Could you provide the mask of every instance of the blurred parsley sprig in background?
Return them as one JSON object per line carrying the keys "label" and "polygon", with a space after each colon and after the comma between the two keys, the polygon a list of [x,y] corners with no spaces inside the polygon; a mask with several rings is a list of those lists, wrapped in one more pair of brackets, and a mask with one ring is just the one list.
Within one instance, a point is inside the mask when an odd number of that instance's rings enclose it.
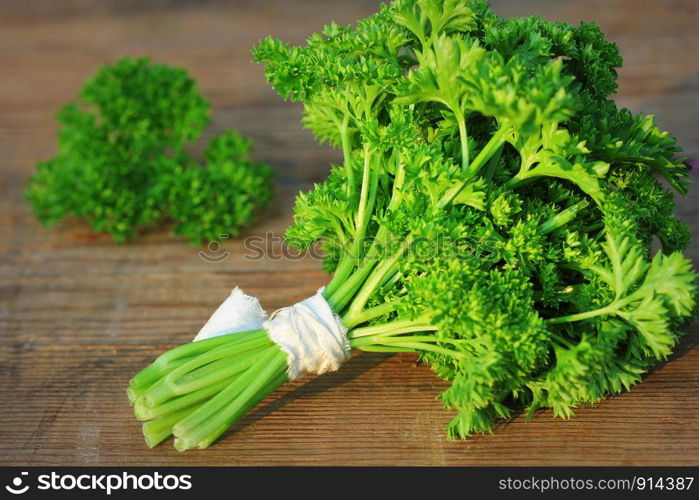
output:
{"label": "blurred parsley sprig in background", "polygon": [[210,105],[185,70],[141,59],[125,58],[104,67],[86,83],[75,102],[67,104],[56,115],[61,125],[58,152],[54,158],[37,164],[37,172],[29,181],[26,196],[39,219],[48,226],[68,216],[86,219],[95,231],[110,233],[116,242],[121,243],[136,237],[139,229],[169,218],[175,220],[174,232],[195,243],[218,240],[222,234],[234,236],[251,220],[257,207],[265,207],[272,195],[270,166],[250,161],[251,143],[234,130],[227,130],[210,141],[201,164],[186,150],[200,135],[210,120]]}

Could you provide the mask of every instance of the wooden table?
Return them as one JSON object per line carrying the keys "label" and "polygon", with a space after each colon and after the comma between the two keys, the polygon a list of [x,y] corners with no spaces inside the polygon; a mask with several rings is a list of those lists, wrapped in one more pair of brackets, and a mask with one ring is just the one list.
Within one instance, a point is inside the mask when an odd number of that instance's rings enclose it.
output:
{"label": "wooden table", "polygon": [[[189,340],[232,287],[238,284],[272,310],[309,296],[327,280],[316,261],[271,259],[251,263],[243,258],[243,237],[258,234],[282,235],[290,220],[293,195],[323,178],[338,152],[317,145],[299,123],[300,107],[282,102],[264,81],[262,68],[250,63],[249,47],[268,33],[297,43],[332,19],[344,24],[375,11],[376,0],[142,1],[100,1],[4,0],[0,9],[0,410],[0,464],[202,465],[207,464],[423,464],[560,464],[699,464],[699,330],[694,326],[671,361],[651,374],[630,392],[579,410],[572,421],[556,420],[545,410],[526,424],[520,416],[498,426],[494,434],[449,443],[443,429],[450,416],[435,398],[445,386],[410,355],[357,354],[340,372],[290,385],[257,408],[206,452],[177,453],[169,443],[147,450],[124,394],[128,379],[163,350]],[[108,236],[92,234],[83,222],[66,222],[49,231],[38,224],[22,198],[22,187],[37,161],[54,154],[56,125],[52,115],[100,65],[123,55],[146,55],[190,69],[215,108],[212,133],[233,125],[256,141],[256,157],[277,167],[277,199],[270,211],[238,240],[226,242],[218,253],[231,252],[221,263],[206,262],[195,247],[168,235],[168,228],[153,228],[132,244],[117,247]],[[677,134],[690,157],[699,158],[699,5],[695,0],[531,1],[494,1],[494,8],[504,15],[541,14],[566,21],[597,20],[609,37],[619,43],[627,63],[620,73],[620,102],[634,110],[657,113],[660,123]],[[699,228],[699,188],[680,204],[683,216],[695,231]],[[694,244],[689,254],[699,258],[699,245]]]}

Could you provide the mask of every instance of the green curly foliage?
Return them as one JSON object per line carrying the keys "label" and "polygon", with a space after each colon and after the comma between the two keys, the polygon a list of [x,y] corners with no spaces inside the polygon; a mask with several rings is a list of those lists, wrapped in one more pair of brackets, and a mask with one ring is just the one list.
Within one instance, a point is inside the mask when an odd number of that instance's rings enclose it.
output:
{"label": "green curly foliage", "polygon": [[[684,195],[689,180],[675,138],[658,128],[652,117],[619,109],[610,97],[617,89],[617,69],[622,62],[616,45],[606,40],[596,23],[571,25],[535,17],[502,19],[482,0],[394,0],[375,15],[344,28],[333,23],[298,47],[267,37],[254,50],[255,60],[264,64],[269,81],[285,99],[304,101],[305,123],[319,138],[343,150],[343,160],[326,181],[298,196],[290,236],[302,249],[319,242],[327,251],[326,269],[334,274],[324,294],[349,327],[352,347],[379,352],[415,352],[452,385],[440,397],[456,414],[447,431],[452,438],[491,430],[493,423],[523,406],[530,417],[540,408],[550,407],[558,417],[571,417],[575,407],[632,387],[652,365],[668,357],[695,309],[696,273],[681,252],[689,243],[689,232],[675,216],[674,198],[665,183]],[[654,254],[656,239],[663,247]]]}
{"label": "green curly foliage", "polygon": [[66,104],[56,116],[60,123],[58,152],[54,158],[38,163],[36,173],[30,180],[25,194],[40,221],[49,226],[66,217],[86,219],[95,231],[110,233],[116,242],[124,242],[135,237],[140,229],[164,219],[175,219],[175,234],[181,234],[194,243],[216,240],[223,234],[234,235],[251,220],[257,207],[264,206],[271,197],[270,167],[250,161],[250,142],[231,129],[210,141],[203,164],[198,163],[187,150],[210,121],[210,106],[185,70],[143,59],[126,58],[101,68],[95,76],[87,81],[75,102]]}

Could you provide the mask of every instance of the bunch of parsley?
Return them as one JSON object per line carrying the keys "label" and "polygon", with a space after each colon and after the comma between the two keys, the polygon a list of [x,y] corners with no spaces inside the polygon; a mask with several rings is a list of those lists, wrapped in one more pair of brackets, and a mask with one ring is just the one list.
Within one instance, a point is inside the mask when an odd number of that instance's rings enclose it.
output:
{"label": "bunch of parsley", "polygon": [[[494,422],[523,406],[530,417],[538,408],[551,407],[557,417],[571,417],[574,407],[632,387],[651,366],[670,355],[695,307],[696,274],[681,252],[689,243],[688,229],[675,216],[673,196],[664,183],[685,194],[688,174],[675,139],[658,129],[651,116],[633,115],[608,98],[616,89],[616,70],[622,62],[615,45],[606,41],[597,25],[582,23],[576,27],[535,17],[504,19],[493,13],[485,2],[460,0],[396,0],[354,26],[329,25],[299,48],[268,37],[253,50],[256,60],[265,64],[268,79],[285,99],[304,101],[306,125],[322,140],[343,149],[344,163],[333,167],[327,180],[298,197],[288,239],[302,249],[320,243],[326,252],[325,268],[334,275],[323,293],[343,320],[353,349],[385,352],[415,352],[451,385],[440,398],[456,414],[447,429],[451,438],[490,430]],[[174,434],[177,449],[208,446],[249,408],[286,379],[283,353],[259,330],[193,343],[168,352],[133,379],[128,390],[150,446]]]}
{"label": "bunch of parsley", "polygon": [[186,237],[193,243],[218,240],[221,234],[236,235],[241,227],[250,221],[257,207],[266,205],[272,195],[270,166],[250,161],[251,143],[233,130],[226,131],[209,142],[203,165],[196,161],[188,150],[210,121],[210,106],[185,70],[140,59],[125,58],[102,68],[81,90],[78,101],[64,106],[56,116],[61,124],[58,153],[54,158],[38,164],[36,174],[30,179],[26,195],[38,218],[47,225],[69,216],[86,219],[95,231],[110,233],[116,242],[124,242],[136,236],[139,229],[169,217],[176,222],[174,232]]}

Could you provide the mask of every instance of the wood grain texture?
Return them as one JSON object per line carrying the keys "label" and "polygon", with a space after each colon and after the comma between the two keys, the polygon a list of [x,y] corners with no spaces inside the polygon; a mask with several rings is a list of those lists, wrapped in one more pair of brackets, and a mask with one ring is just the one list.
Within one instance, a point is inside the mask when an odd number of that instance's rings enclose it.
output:
{"label": "wood grain texture", "polygon": [[[580,410],[572,421],[555,420],[546,410],[527,423],[519,416],[496,427],[495,433],[458,442],[447,442],[443,429],[450,416],[435,398],[445,386],[410,355],[357,354],[340,372],[294,383],[269,398],[211,448],[202,452],[177,453],[169,444],[147,450],[124,394],[128,379],[163,350],[190,339],[234,284],[259,297],[269,311],[310,295],[327,280],[314,260],[269,259],[253,262],[244,258],[243,238],[226,242],[218,253],[231,252],[221,263],[207,262],[198,255],[199,249],[168,235],[167,228],[152,228],[133,244],[116,247],[108,236],[92,234],[83,222],[65,222],[50,231],[38,225],[22,198],[22,187],[36,162],[54,153],[56,125],[52,115],[100,65],[125,54],[144,55],[189,68],[214,106],[214,123],[209,134],[233,125],[255,140],[258,158],[278,168],[276,201],[270,211],[243,235],[281,235],[290,221],[293,195],[325,176],[337,152],[318,146],[299,123],[300,107],[282,103],[265,82],[261,68],[250,63],[249,46],[269,33],[298,43],[331,19],[344,24],[375,11],[376,0],[102,1],[3,0],[0,13],[0,464],[193,465],[217,464],[440,465],[699,464],[699,328],[693,327],[673,359],[629,392]],[[689,157],[699,158],[699,5],[695,0],[531,1],[493,1],[495,9],[505,15],[539,14],[566,21],[596,20],[625,54],[619,101],[634,110],[656,113],[660,123],[677,134]],[[681,214],[695,233],[699,230],[698,189],[680,203]],[[699,246],[695,244],[689,252],[697,262]]]}

